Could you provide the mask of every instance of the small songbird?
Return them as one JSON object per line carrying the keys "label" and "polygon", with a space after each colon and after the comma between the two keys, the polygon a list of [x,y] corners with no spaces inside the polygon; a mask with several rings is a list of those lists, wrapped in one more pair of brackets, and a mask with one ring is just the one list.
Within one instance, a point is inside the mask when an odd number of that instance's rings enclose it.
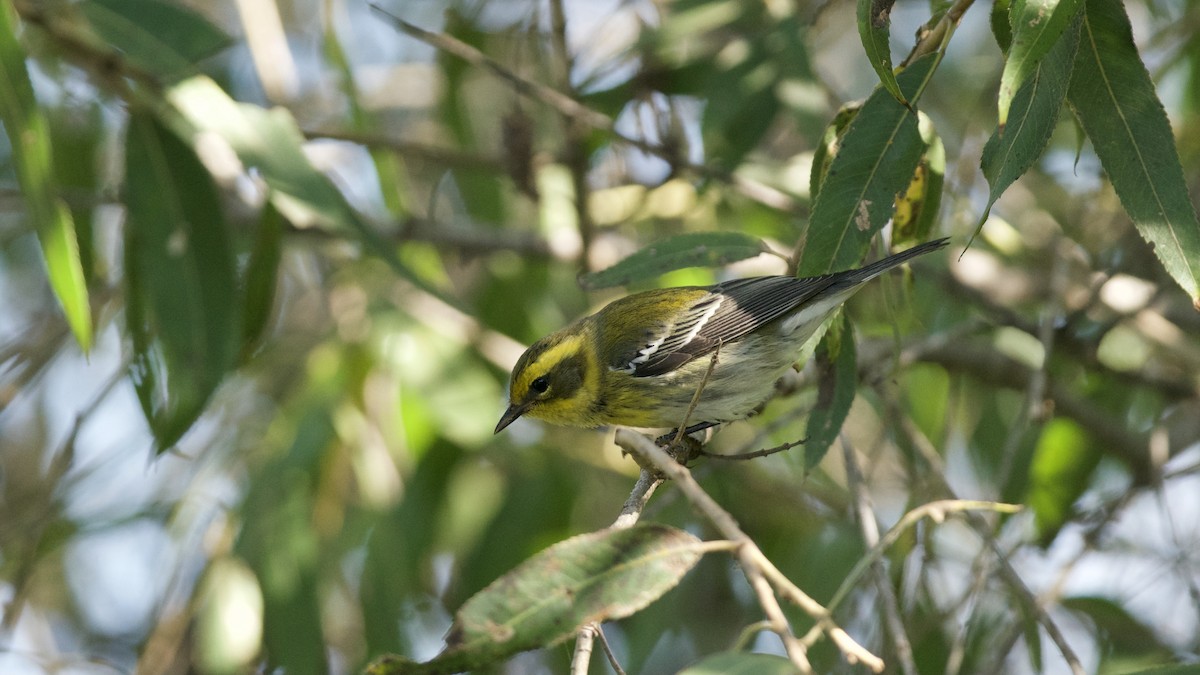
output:
{"label": "small songbird", "polygon": [[665,429],[682,424],[698,388],[705,385],[688,420],[696,429],[747,417],[773,394],[775,381],[798,359],[825,320],[866,282],[902,263],[947,245],[948,238],[927,242],[858,269],[813,277],[765,276],[734,280],[707,287],[677,287],[640,292],[617,300],[535,343],[518,359],[511,376],[510,404],[495,428],[496,434],[523,415],[560,425],[589,428],[610,425]]}

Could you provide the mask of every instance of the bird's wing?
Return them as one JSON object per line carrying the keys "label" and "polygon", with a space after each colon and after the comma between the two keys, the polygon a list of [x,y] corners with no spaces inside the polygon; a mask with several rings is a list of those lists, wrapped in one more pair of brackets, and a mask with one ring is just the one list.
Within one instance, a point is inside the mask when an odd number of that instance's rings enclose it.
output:
{"label": "bird's wing", "polygon": [[628,365],[627,371],[637,377],[660,375],[674,370],[694,359],[711,353],[721,344],[731,342],[784,315],[829,287],[835,275],[802,279],[783,276],[770,276],[741,279],[716,285],[705,295],[664,325],[638,352]]}
{"label": "bird's wing", "polygon": [[764,276],[741,279],[717,284],[678,315],[664,320],[660,328],[651,332],[646,340],[622,369],[638,377],[669,373],[696,358],[709,354],[723,344],[737,339],[806,305],[811,307],[812,317],[799,317],[813,320],[823,316],[847,298],[858,287],[894,266],[948,245],[948,238],[923,243],[860,268],[813,277]]}

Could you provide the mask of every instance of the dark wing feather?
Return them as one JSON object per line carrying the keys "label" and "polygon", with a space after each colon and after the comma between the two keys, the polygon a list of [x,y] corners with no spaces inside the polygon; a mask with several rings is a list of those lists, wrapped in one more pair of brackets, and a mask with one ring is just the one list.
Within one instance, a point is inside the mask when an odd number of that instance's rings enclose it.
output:
{"label": "dark wing feather", "polygon": [[709,354],[719,346],[737,339],[810,303],[851,289],[908,260],[945,246],[949,240],[939,238],[885,258],[859,269],[800,279],[784,276],[770,276],[746,278],[717,284],[671,324],[664,326],[664,332],[648,342],[628,365],[629,372],[638,377],[660,375],[673,371],[694,359]]}
{"label": "dark wing feather", "polygon": [[672,371],[694,359],[711,353],[719,345],[733,341],[772,321],[785,315],[829,286],[833,280],[830,276],[803,279],[781,276],[767,276],[735,280],[714,286],[709,293],[687,310],[680,319],[667,328],[667,335],[650,343],[633,365],[633,376],[654,376]]}

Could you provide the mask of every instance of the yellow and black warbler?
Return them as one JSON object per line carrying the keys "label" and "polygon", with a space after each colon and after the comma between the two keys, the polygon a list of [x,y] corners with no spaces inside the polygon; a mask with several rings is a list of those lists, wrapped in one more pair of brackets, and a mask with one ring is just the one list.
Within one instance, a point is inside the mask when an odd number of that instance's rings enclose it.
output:
{"label": "yellow and black warbler", "polygon": [[[516,362],[510,384],[510,404],[495,427],[496,434],[522,415],[565,426],[592,427],[607,425],[659,428],[680,426],[700,384],[705,383],[689,421],[701,428],[746,417],[771,396],[776,380],[794,363],[825,320],[865,283],[894,266],[947,245],[948,238],[927,242],[858,269],[814,277],[764,276],[729,281],[707,287],[677,287],[640,292],[620,299],[533,344]],[[717,351],[715,366],[709,357]]]}

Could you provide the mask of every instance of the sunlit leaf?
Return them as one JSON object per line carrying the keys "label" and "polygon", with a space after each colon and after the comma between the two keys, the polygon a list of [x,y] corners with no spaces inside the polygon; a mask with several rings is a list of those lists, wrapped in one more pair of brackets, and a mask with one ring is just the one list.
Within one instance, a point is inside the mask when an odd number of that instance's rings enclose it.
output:
{"label": "sunlit leaf", "polygon": [[231,243],[213,180],[192,149],[149,113],[136,112],[131,116],[126,139],[126,169],[127,219],[125,231],[126,313],[134,350],[131,372],[142,405],[161,452],[176,443],[200,414],[214,390],[236,360],[241,333],[241,303],[238,296]]}
{"label": "sunlit leaf", "polygon": [[36,228],[51,287],[57,297],[76,340],[86,353],[92,344],[92,322],[86,281],[81,262],[74,224],[66,204],[58,197],[49,124],[37,104],[26,67],[24,53],[17,42],[10,6],[0,7],[0,117],[10,141],[18,180],[30,219]]}
{"label": "sunlit leaf", "polygon": [[1030,469],[1030,482],[1026,502],[1033,510],[1040,539],[1044,543],[1049,543],[1070,516],[1072,506],[1086,488],[1102,454],[1100,446],[1079,423],[1066,418],[1056,418],[1045,425],[1039,438]]}
{"label": "sunlit leaf", "polygon": [[924,113],[920,113],[918,127],[926,147],[907,189],[897,195],[893,217],[892,246],[914,245],[928,239],[938,219],[943,188],[946,159],[944,146],[931,121]]}
{"label": "sunlit leaf", "polygon": [[1169,122],[1134,42],[1128,17],[1120,0],[1087,0],[1078,50],[1068,96],[1122,204],[1143,237],[1154,245],[1154,250],[1165,269],[1200,308],[1200,224],[1189,196]]}
{"label": "sunlit leaf", "polygon": [[714,267],[756,256],[768,250],[765,244],[757,238],[735,231],[688,233],[669,238],[642,249],[607,269],[582,276],[579,283],[586,289],[596,289],[628,284],[654,278],[665,273],[683,268],[703,266]]}

